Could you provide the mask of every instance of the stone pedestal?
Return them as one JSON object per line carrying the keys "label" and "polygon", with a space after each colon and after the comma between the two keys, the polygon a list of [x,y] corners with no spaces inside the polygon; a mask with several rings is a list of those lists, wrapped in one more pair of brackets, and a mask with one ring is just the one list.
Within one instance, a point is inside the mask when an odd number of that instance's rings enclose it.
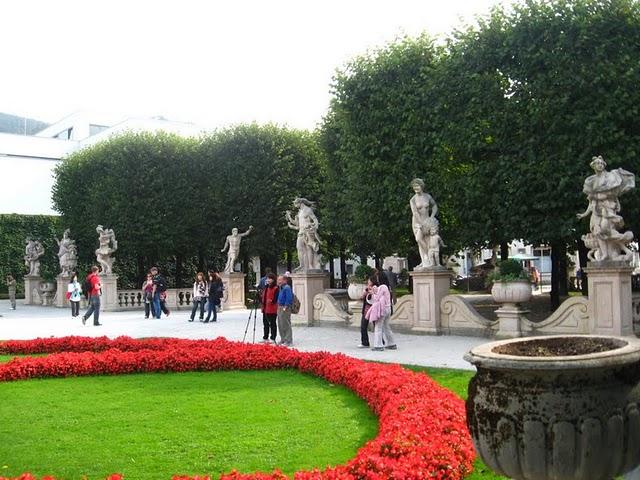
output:
{"label": "stone pedestal", "polygon": [[59,275],[56,278],[57,286],[55,298],[55,306],[61,308],[69,306],[69,300],[67,300],[66,296],[68,289],[68,285],[71,277]]}
{"label": "stone pedestal", "polygon": [[521,308],[516,304],[507,304],[498,309],[496,313],[499,323],[499,329],[495,336],[497,339],[504,339],[521,337],[522,333],[521,324],[525,314],[529,312]]}
{"label": "stone pedestal", "polygon": [[245,303],[245,274],[240,272],[229,273],[225,273],[221,275],[224,287],[224,292],[222,302],[221,302],[223,310],[244,309],[246,308]]}
{"label": "stone pedestal", "polygon": [[591,333],[604,335],[623,336],[633,335],[631,274],[633,270],[626,262],[589,262],[586,269],[588,281],[589,303],[589,312]]}
{"label": "stone pedestal", "polygon": [[441,334],[441,317],[440,304],[442,299],[448,294],[450,286],[450,279],[453,274],[451,270],[440,268],[434,268],[410,272],[413,282],[414,319],[412,330],[432,334]]}
{"label": "stone pedestal", "polygon": [[117,290],[117,275],[111,274],[100,274],[100,280],[102,288],[101,303],[101,311],[117,311],[119,308]]}
{"label": "stone pedestal", "polygon": [[25,289],[25,302],[24,300],[25,305],[42,305],[42,300],[39,291],[39,286],[42,281],[42,277],[38,276],[34,276],[24,275]]}
{"label": "stone pedestal", "polygon": [[298,314],[292,314],[291,318],[292,324],[313,326],[314,310],[313,302],[315,295],[324,292],[325,279],[327,278],[327,274],[323,272],[303,272],[292,274],[293,286],[293,291],[300,301],[301,307]]}

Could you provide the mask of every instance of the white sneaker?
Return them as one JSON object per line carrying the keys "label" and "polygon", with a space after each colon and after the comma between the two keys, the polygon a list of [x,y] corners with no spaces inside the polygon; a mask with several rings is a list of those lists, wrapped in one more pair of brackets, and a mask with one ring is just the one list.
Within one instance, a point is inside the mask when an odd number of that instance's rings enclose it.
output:
{"label": "white sneaker", "polygon": [[363,349],[368,348],[370,348],[370,346],[362,344],[359,344],[357,348]]}

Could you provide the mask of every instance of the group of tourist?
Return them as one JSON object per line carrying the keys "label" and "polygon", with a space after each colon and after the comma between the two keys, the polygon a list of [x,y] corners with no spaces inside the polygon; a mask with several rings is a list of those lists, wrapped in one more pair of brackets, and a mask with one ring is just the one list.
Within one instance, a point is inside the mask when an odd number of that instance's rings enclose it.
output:
{"label": "group of tourist", "polygon": [[395,301],[395,290],[397,283],[397,277],[390,266],[386,272],[375,269],[369,278],[361,297],[363,304],[360,329],[361,333],[361,342],[358,348],[370,348],[370,344],[368,331],[370,322],[374,324],[374,342],[372,350],[376,351],[393,350],[398,349],[389,324]]}
{"label": "group of tourist", "polygon": [[[193,284],[192,301],[192,309],[189,322],[194,322],[197,311],[199,310],[199,318],[202,323],[217,322],[217,311],[220,306],[224,288],[222,279],[216,271],[209,270],[206,278],[202,272],[198,272]],[[204,317],[205,308],[207,312],[206,320]]]}
{"label": "group of tourist", "polygon": [[[258,297],[260,301],[263,318],[263,343],[277,343],[283,346],[291,346],[293,342],[291,322],[291,316],[294,299],[293,291],[290,284],[291,278],[288,273],[276,277],[270,268],[265,268],[265,276],[261,278],[258,284]],[[278,331],[280,334],[280,341],[277,342]]]}

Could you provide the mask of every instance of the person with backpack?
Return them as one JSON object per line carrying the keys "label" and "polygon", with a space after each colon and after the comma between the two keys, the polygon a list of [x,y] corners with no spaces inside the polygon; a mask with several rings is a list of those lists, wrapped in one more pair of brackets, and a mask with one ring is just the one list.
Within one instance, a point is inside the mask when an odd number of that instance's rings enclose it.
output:
{"label": "person with backpack", "polygon": [[101,284],[99,276],[99,267],[95,266],[91,266],[91,272],[87,277],[83,286],[83,291],[85,291],[89,301],[90,305],[88,309],[82,317],[82,323],[85,324],[89,316],[93,313],[93,326],[99,326],[103,325],[99,321],[99,317],[101,302],[100,303],[101,289]]}
{"label": "person with backpack", "polygon": [[277,322],[278,306],[279,288],[277,284],[276,275],[270,272],[266,276],[266,280],[264,288],[261,291],[261,301],[263,317],[263,323],[264,331],[263,340],[265,343],[269,343],[269,337],[275,344],[277,335]]}
{"label": "person with backpack", "polygon": [[79,316],[79,312],[82,289],[82,287],[78,281],[77,274],[76,272],[73,272],[68,286],[67,293],[67,298],[70,303],[72,315],[72,318],[78,316]]}
{"label": "person with backpack", "polygon": [[[207,312],[207,316],[204,323],[208,323],[209,321],[216,322],[217,320],[217,310],[219,305],[220,305],[223,292],[223,282],[217,272],[210,270],[208,273],[208,289]],[[211,315],[213,312],[213,317],[211,320]]]}
{"label": "person with backpack", "polygon": [[196,312],[199,306],[200,308],[200,314],[199,318],[201,322],[204,320],[204,314],[205,302],[207,301],[208,291],[208,284],[202,272],[198,272],[193,285],[192,304],[192,310],[189,322],[194,322]]}
{"label": "person with backpack", "polygon": [[282,275],[277,278],[277,283],[279,288],[279,292],[277,302],[278,306],[277,311],[277,328],[280,334],[280,345],[287,346],[292,346],[292,336],[291,317],[293,301],[293,292],[286,279],[283,275]]}
{"label": "person with backpack", "polygon": [[162,304],[163,303],[162,297],[166,295],[167,286],[166,279],[159,273],[159,269],[156,267],[152,267],[150,271],[153,276],[152,303],[153,304],[152,311],[156,319],[161,319],[161,313],[164,311],[166,315],[169,315],[168,309]]}

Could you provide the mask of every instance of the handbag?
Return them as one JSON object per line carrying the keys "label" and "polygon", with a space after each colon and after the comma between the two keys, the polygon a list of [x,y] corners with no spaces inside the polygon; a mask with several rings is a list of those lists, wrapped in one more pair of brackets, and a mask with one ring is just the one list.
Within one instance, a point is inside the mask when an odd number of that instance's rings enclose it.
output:
{"label": "handbag", "polygon": [[66,292],[66,295],[65,296],[67,300],[70,300],[71,296],[71,292]]}

